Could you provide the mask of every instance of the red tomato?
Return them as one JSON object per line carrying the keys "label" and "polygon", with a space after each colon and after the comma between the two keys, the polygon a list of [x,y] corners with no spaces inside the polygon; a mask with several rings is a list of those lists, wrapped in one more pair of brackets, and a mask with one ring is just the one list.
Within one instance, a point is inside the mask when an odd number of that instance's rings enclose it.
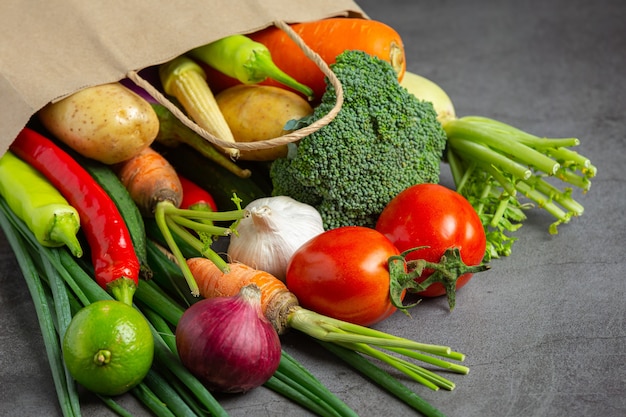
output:
{"label": "red tomato", "polygon": [[[430,262],[439,262],[446,249],[455,247],[459,249],[461,258],[466,265],[472,266],[481,264],[486,248],[486,238],[483,226],[476,212],[470,203],[460,194],[439,184],[419,184],[404,190],[388,203],[378,219],[376,229],[384,235],[402,252],[416,247],[429,246],[406,255],[406,260],[423,259]],[[435,283],[419,294],[428,297],[438,296],[447,294],[442,283]],[[462,288],[470,279],[472,274],[468,273],[457,278],[456,288]],[[419,278],[420,282],[429,275],[428,270]]]}
{"label": "red tomato", "polygon": [[341,320],[365,326],[375,324],[390,316],[396,309],[391,303],[389,294],[390,288],[390,280],[388,268],[388,258],[399,254],[398,249],[386,238],[374,229],[358,226],[345,226],[326,231],[307,242],[296,251],[289,262],[286,273],[286,285],[297,297],[301,306],[318,313]]}

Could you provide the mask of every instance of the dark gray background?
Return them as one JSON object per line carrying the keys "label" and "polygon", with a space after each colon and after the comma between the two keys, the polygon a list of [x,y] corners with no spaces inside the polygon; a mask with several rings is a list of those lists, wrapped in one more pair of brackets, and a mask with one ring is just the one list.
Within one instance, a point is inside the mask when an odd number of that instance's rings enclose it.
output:
{"label": "dark gray background", "polygon": [[[626,124],[626,2],[619,0],[530,0],[526,1],[450,0],[363,0],[357,2],[373,18],[388,23],[399,31],[405,43],[409,69],[432,79],[445,88],[454,101],[458,115],[481,115],[496,118],[541,136],[577,136],[583,141],[580,149],[600,170],[588,195],[578,196],[587,209],[584,215],[561,228],[555,237],[546,232],[552,218],[541,212],[532,210],[510,257],[492,262],[492,270],[475,277],[458,295],[456,309],[450,314],[443,299],[427,300],[414,310],[412,320],[398,313],[377,327],[381,330],[428,343],[446,344],[466,354],[471,373],[466,376],[451,375],[458,387],[452,392],[433,392],[411,381],[406,384],[450,417],[556,416],[626,416],[626,354],[624,258],[626,185],[623,179]],[[50,416],[60,414],[32,303],[10,248],[0,235],[0,416]],[[284,348],[303,363],[363,417],[414,415],[412,411],[302,337],[293,333],[284,339]],[[221,400],[232,416],[303,416],[309,414],[263,387],[244,395]],[[114,415],[96,399],[85,396],[85,416]],[[139,415],[148,415],[131,396],[123,396],[122,403]],[[447,165],[442,166],[442,183],[451,185]]]}

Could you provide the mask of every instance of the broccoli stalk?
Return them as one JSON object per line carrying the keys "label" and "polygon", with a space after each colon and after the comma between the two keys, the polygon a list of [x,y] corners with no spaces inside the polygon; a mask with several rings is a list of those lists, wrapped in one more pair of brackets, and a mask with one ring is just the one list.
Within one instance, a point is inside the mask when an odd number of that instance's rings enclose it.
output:
{"label": "broccoli stalk", "polygon": [[[337,56],[331,68],[341,83],[344,91],[343,106],[331,123],[301,139],[291,154],[273,162],[270,169],[274,195],[286,195],[315,207],[320,213],[326,229],[350,225],[374,227],[380,213],[391,199],[404,189],[414,184],[439,181],[440,166],[446,142],[446,134],[439,122],[432,103],[417,99],[398,83],[396,74],[389,63],[360,51],[348,50]],[[328,82],[326,91],[311,117],[297,122],[301,126],[310,124],[326,115],[334,106],[336,101],[335,88]]]}

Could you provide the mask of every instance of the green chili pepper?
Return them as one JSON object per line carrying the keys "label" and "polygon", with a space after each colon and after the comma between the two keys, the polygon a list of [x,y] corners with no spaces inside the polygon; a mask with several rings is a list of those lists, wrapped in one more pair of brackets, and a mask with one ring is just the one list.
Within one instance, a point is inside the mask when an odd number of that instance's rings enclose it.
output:
{"label": "green chili pepper", "polygon": [[7,151],[0,159],[0,193],[14,213],[25,223],[42,245],[50,247],[59,247],[66,244],[74,256],[81,257],[83,252],[77,236],[80,226],[80,216],[74,207],[70,205],[60,192],[36,169],[16,156],[11,151]]}
{"label": "green chili pepper", "polygon": [[203,62],[228,76],[235,78],[245,84],[255,84],[270,78],[276,81],[304,94],[307,98],[312,99],[314,94],[311,88],[298,82],[279,68],[273,61],[269,49],[264,45],[244,35],[237,34],[222,38],[206,45],[191,50],[188,54],[192,57]]}

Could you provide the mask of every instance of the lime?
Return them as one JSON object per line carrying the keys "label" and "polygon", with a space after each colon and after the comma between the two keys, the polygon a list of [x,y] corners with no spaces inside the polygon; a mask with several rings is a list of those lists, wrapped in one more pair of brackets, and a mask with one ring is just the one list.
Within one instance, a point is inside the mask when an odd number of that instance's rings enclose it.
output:
{"label": "lime", "polygon": [[149,325],[143,315],[133,307],[118,301],[106,300],[93,303],[79,310],[72,319],[63,338],[63,356],[68,370],[74,379],[83,386],[94,393],[111,396],[122,394],[141,382],[151,367],[154,351],[154,342]]}

